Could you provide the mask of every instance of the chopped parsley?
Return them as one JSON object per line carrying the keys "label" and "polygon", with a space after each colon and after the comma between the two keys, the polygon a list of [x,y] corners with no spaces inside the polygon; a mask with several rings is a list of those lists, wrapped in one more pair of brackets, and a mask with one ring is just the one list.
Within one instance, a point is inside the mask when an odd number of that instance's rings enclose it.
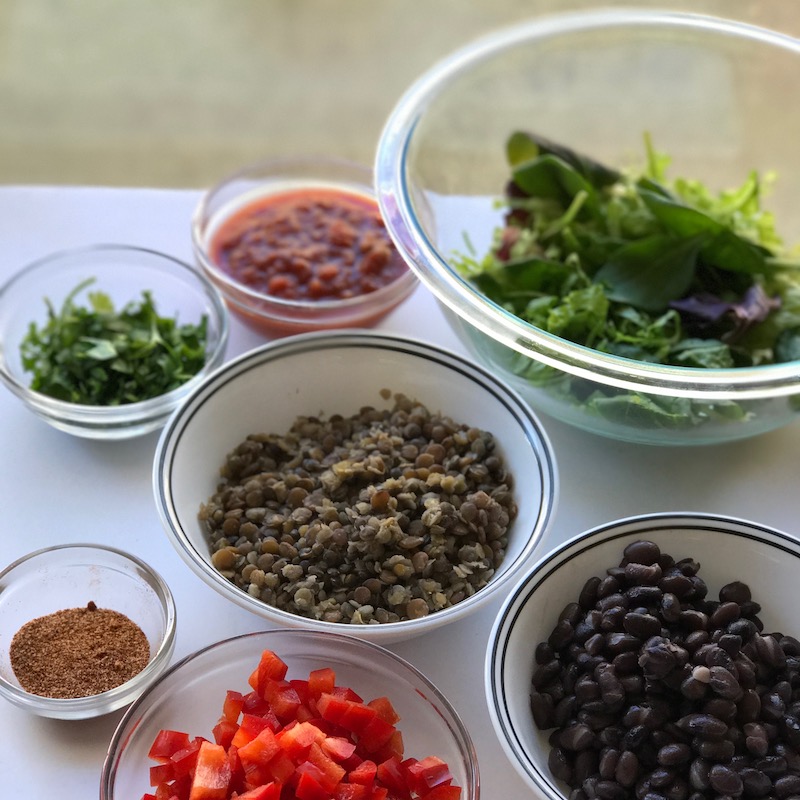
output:
{"label": "chopped parsley", "polygon": [[132,301],[117,311],[108,295],[99,291],[88,293],[89,307],[76,305],[75,297],[95,280],[90,278],[76,287],[65,299],[60,309],[56,309],[48,298],[44,298],[48,311],[46,323],[41,326],[31,323],[21,345],[22,365],[32,376],[30,389],[63,401],[94,406],[115,406],[143,401],[174,390],[200,371],[205,364],[208,320],[205,314],[198,324],[178,324],[177,319],[158,315],[151,291],[143,290],[141,301]]}

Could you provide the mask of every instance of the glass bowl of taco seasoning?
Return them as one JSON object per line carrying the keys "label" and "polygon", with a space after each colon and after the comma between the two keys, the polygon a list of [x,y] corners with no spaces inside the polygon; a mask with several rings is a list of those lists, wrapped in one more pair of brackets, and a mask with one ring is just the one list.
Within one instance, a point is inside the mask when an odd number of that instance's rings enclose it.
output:
{"label": "glass bowl of taco seasoning", "polygon": [[387,314],[417,287],[417,279],[391,241],[373,193],[371,169],[343,160],[310,157],[277,159],[250,165],[225,178],[203,195],[192,220],[192,239],[197,263],[222,294],[232,312],[252,328],[270,338],[329,328],[370,327]]}
{"label": "glass bowl of taco seasoning", "polygon": [[41,549],[19,559],[0,571],[0,695],[16,705],[38,715],[63,719],[76,719],[100,716],[129,705],[169,663],[174,647],[176,619],[174,599],[166,583],[149,565],[132,555],[110,547],[93,544],[74,544]]}

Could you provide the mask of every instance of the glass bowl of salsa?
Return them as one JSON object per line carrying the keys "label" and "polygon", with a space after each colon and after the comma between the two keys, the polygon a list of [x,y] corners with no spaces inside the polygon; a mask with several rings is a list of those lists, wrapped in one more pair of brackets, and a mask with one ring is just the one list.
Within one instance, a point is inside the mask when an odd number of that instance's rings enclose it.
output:
{"label": "glass bowl of salsa", "polygon": [[193,246],[199,266],[222,293],[230,309],[251,328],[272,338],[321,329],[371,326],[404,300],[418,284],[416,278],[392,243],[373,194],[371,169],[348,161],[308,157],[276,159],[246,166],[207,191],[196,208],[192,223]]}

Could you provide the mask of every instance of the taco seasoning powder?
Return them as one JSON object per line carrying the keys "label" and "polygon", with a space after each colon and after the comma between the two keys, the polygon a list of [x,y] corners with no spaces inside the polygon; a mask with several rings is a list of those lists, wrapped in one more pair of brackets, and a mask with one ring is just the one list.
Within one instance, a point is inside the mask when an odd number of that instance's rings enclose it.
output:
{"label": "taco seasoning powder", "polygon": [[12,668],[22,687],[28,692],[42,696],[61,699],[85,697],[105,692],[124,683],[143,670],[150,660],[150,647],[146,636],[139,626],[122,613],[98,607],[91,600],[86,607],[65,609],[32,620],[22,626],[12,639],[9,654]]}

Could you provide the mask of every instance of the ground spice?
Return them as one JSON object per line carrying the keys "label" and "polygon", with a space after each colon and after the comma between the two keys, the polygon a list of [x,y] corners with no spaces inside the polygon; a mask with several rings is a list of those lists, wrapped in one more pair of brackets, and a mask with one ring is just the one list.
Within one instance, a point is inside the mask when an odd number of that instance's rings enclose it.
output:
{"label": "ground spice", "polygon": [[56,698],[77,698],[98,694],[123,684],[141,671],[149,663],[150,647],[146,636],[139,626],[122,613],[98,607],[91,600],[86,607],[65,609],[34,619],[22,626],[12,639],[9,656],[14,673],[25,691],[42,696]]}

